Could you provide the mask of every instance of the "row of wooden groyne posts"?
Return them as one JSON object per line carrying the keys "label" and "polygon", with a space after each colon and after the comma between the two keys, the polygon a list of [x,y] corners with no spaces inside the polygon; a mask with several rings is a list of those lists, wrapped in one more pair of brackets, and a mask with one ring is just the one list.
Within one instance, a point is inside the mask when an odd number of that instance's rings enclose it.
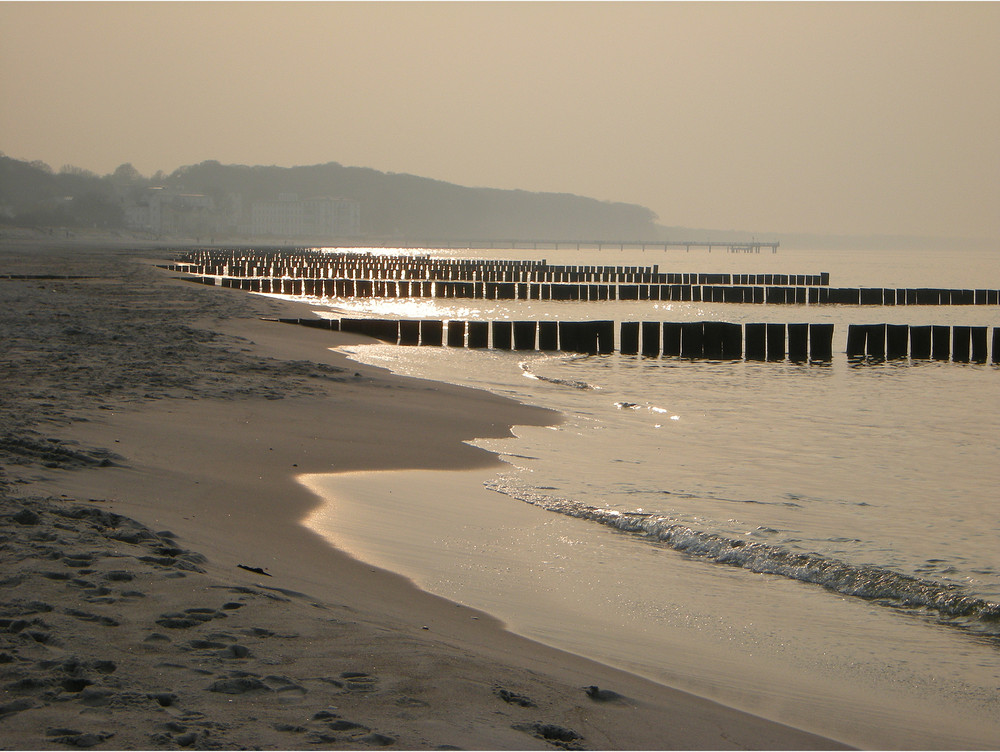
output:
{"label": "row of wooden groyne posts", "polygon": [[701,273],[660,273],[658,266],[561,266],[539,261],[469,260],[314,251],[260,253],[233,251],[203,250],[190,252],[164,268],[192,275],[192,281],[262,293],[329,298],[457,298],[499,300],[583,301],[623,301],[640,300],[693,302],[822,305],[1000,305],[1000,289],[899,288],[832,288],[828,273],[810,275]]}
{"label": "row of wooden groyne posts", "polygon": [[[686,359],[813,362],[832,362],[834,324],[732,323],[713,321],[673,322],[621,322],[616,331],[615,321],[517,321],[413,320],[358,318],[287,318],[280,322],[364,335],[393,345],[428,346],[515,351],[545,351],[594,355],[614,353],[652,357],[677,357]],[[992,363],[1000,365],[1000,327],[971,326],[916,326],[885,324],[849,325],[847,336],[847,358],[854,360],[878,361],[911,359],[977,363],[987,363],[992,352]]]}

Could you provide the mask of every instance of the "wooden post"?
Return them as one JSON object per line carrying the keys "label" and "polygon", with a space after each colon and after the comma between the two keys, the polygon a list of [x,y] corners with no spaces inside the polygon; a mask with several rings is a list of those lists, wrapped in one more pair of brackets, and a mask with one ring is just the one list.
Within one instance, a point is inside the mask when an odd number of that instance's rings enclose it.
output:
{"label": "wooden post", "polygon": [[401,320],[399,323],[399,344],[406,346],[414,346],[419,344],[421,324],[420,320]]}
{"label": "wooden post", "polygon": [[681,352],[681,324],[674,322],[664,322],[662,327],[663,333],[663,341],[662,354],[667,357],[673,357],[680,356]]}
{"label": "wooden post", "polygon": [[886,355],[887,359],[905,359],[908,354],[907,348],[909,333],[909,325],[887,325],[886,330]]}
{"label": "wooden post", "polygon": [[467,323],[468,337],[468,347],[471,349],[484,349],[488,347],[489,335],[489,322],[483,321],[471,321]]}
{"label": "wooden post", "polygon": [[634,355],[638,353],[639,345],[639,322],[622,322],[620,328],[620,340],[619,351],[624,355]]}
{"label": "wooden post", "polygon": [[910,347],[910,357],[913,359],[923,360],[930,359],[931,355],[931,326],[913,326],[909,327]]}
{"label": "wooden post", "polygon": [[704,331],[702,322],[685,322],[681,324],[681,356],[687,358],[702,358],[704,351]]}
{"label": "wooden post", "polygon": [[809,335],[809,324],[788,324],[788,353],[789,359],[793,362],[807,362],[809,355],[808,349]]}
{"label": "wooden post", "polygon": [[661,343],[661,322],[650,322],[646,321],[641,323],[641,350],[643,355],[647,357],[658,357],[660,353]]}
{"label": "wooden post", "polygon": [[886,335],[886,324],[872,324],[867,326],[866,348],[866,353],[868,357],[876,360],[885,360],[886,351],[885,347]]}
{"label": "wooden post", "polygon": [[565,352],[580,352],[579,347],[579,334],[578,327],[576,322],[558,321],[559,337],[559,350]]}
{"label": "wooden post", "polygon": [[972,351],[972,361],[976,363],[986,363],[988,358],[987,347],[987,326],[971,327]]}
{"label": "wooden post", "polygon": [[754,361],[765,361],[767,358],[767,347],[766,324],[753,324],[749,323],[744,325],[746,359]]}
{"label": "wooden post", "polygon": [[541,321],[538,323],[539,341],[538,349],[542,351],[558,351],[558,322],[554,321]]}
{"label": "wooden post", "polygon": [[863,358],[865,353],[865,346],[867,334],[867,327],[863,325],[851,324],[848,329],[847,342],[847,354],[848,358]]}
{"label": "wooden post", "polygon": [[711,321],[705,321],[703,324],[703,357],[712,360],[722,360],[723,340],[723,333],[724,331],[723,322]]}
{"label": "wooden post", "polygon": [[492,322],[492,345],[493,349],[502,350],[511,350],[513,342],[512,337],[513,329],[511,321],[496,320]]}
{"label": "wooden post", "polygon": [[722,323],[722,347],[721,358],[724,360],[738,360],[742,358],[742,342],[743,334],[741,325],[737,323]]}
{"label": "wooden post", "polygon": [[955,362],[970,362],[971,358],[971,327],[967,326],[954,326],[952,329],[952,360]]}
{"label": "wooden post", "polygon": [[461,321],[449,320],[447,327],[447,343],[449,347],[454,347],[461,348],[465,346],[466,326],[466,321]]}
{"label": "wooden post", "polygon": [[443,340],[443,322],[440,320],[422,320],[420,323],[420,344],[423,345],[441,347]]}
{"label": "wooden post", "polygon": [[599,354],[609,354],[614,352],[615,346],[614,338],[615,332],[614,321],[605,321],[593,322],[596,328],[598,340],[597,345]]}
{"label": "wooden post", "polygon": [[810,342],[809,346],[810,360],[816,362],[828,362],[832,361],[832,343],[834,331],[834,324],[809,324],[809,338]]}
{"label": "wooden post", "polygon": [[931,354],[933,359],[948,361],[950,356],[950,328],[947,326],[931,326],[932,342]]}
{"label": "wooden post", "polygon": [[517,321],[513,323],[513,338],[515,350],[534,350],[536,347],[536,341],[537,321]]}
{"label": "wooden post", "polygon": [[771,361],[784,360],[785,356],[785,324],[781,323],[768,323],[766,326],[767,338],[767,360]]}

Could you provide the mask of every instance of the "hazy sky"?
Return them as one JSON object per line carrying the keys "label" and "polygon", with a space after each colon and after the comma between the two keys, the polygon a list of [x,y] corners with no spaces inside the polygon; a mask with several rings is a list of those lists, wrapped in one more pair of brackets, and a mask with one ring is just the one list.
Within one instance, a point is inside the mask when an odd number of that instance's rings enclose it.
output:
{"label": "hazy sky", "polygon": [[79,166],[103,174],[128,161],[146,175],[211,158],[226,163],[294,165],[329,162],[416,174],[466,185],[573,193],[649,206],[665,224],[770,232],[892,233],[1000,238],[1000,3],[383,3],[152,3],[0,2],[0,150],[11,157]]}

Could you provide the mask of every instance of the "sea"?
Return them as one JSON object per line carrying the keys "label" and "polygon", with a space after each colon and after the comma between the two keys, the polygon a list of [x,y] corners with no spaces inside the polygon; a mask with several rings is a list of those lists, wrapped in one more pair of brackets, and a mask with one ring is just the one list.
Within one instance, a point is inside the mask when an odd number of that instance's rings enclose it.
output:
{"label": "sea", "polygon": [[[833,361],[826,363],[718,361],[660,357],[493,351],[372,344],[341,348],[353,359],[401,374],[477,388],[560,412],[561,422],[545,427],[514,426],[512,438],[473,441],[503,459],[501,469],[449,472],[427,470],[306,476],[300,479],[326,501],[307,523],[355,557],[405,575],[428,591],[488,612],[527,637],[768,718],[867,749],[998,749],[1000,741],[1000,365],[848,359],[845,353],[848,324],[1000,326],[998,306],[923,306],[775,305],[653,301],[585,302],[310,298],[317,315],[484,320],[721,321],[739,323],[834,323]],[[649,266],[675,273],[830,274],[831,287],[1000,288],[1000,251],[853,250],[734,253],[724,249],[572,248],[544,250],[358,249],[359,253],[411,254],[447,258],[538,259],[565,265]]]}

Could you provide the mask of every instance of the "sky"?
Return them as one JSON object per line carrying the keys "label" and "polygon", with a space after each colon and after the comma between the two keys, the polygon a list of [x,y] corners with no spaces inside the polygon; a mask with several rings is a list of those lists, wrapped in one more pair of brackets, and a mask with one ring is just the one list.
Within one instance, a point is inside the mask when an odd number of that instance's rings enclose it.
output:
{"label": "sky", "polygon": [[648,206],[664,225],[769,232],[1000,238],[1000,3],[623,2],[248,2],[0,2],[0,151],[13,158],[80,167],[105,175],[127,161],[145,175],[211,159],[224,163],[292,166],[331,162],[430,177],[469,186],[561,192]]}

